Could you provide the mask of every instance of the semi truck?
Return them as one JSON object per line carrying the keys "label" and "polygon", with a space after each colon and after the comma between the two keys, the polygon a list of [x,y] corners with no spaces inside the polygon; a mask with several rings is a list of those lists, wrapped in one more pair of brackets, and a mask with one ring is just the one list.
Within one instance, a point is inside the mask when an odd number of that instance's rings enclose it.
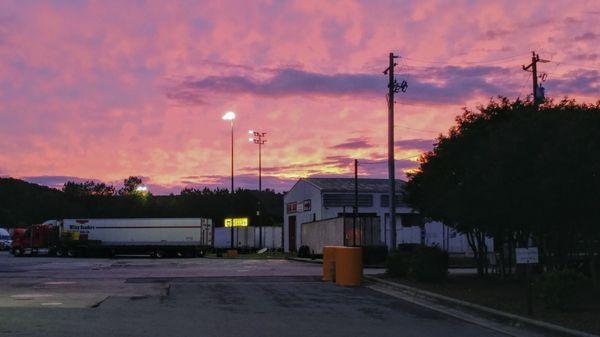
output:
{"label": "semi truck", "polygon": [[14,256],[34,255],[67,256],[97,256],[104,255],[113,256],[119,254],[148,254],[158,258],[169,257],[190,257],[203,256],[212,246],[214,233],[212,220],[205,218],[157,218],[153,219],[139,218],[137,219],[76,219],[48,220],[41,224],[33,225],[26,229],[15,229],[13,233],[11,251]]}

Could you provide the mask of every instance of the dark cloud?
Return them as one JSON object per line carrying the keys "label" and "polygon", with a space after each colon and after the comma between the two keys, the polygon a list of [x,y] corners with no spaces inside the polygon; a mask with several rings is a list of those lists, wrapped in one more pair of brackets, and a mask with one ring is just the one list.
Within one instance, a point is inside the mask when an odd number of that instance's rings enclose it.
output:
{"label": "dark cloud", "polygon": [[[206,187],[210,189],[221,188],[230,188],[231,184],[231,176],[210,175],[208,176],[201,176],[196,180],[186,181],[176,186],[150,186],[151,191],[156,194],[157,192],[164,194],[172,193],[177,194],[184,188],[193,188],[202,189]],[[262,179],[263,188],[267,188],[281,192],[289,190],[297,180],[295,179],[282,178],[263,174]],[[236,189],[240,188],[258,190],[258,176],[253,174],[235,174],[234,187]]]}
{"label": "dark cloud", "polygon": [[368,141],[367,139],[359,138],[351,138],[346,141],[346,142],[332,146],[331,148],[334,149],[358,149],[369,148],[372,146]]}
{"label": "dark cloud", "polygon": [[567,25],[579,24],[583,22],[582,20],[572,17],[567,17],[562,21]]}
{"label": "dark cloud", "polygon": [[31,183],[42,185],[54,188],[61,189],[65,183],[70,181],[79,183],[89,181],[100,182],[99,180],[95,179],[84,178],[72,176],[56,176],[44,175],[42,176],[35,176],[21,177],[20,179],[24,180]]}
{"label": "dark cloud", "polygon": [[600,71],[596,70],[578,70],[567,73],[564,79],[554,79],[550,78],[547,83],[545,83],[547,97],[552,97],[563,96],[569,94],[584,94],[597,95],[600,90]]}
{"label": "dark cloud", "polygon": [[[272,76],[262,79],[244,75],[222,76],[210,76],[195,80],[187,79],[167,90],[167,97],[182,104],[201,104],[210,93],[247,94],[270,97],[299,96],[327,96],[368,97],[375,98],[384,96],[387,89],[387,78],[381,74],[357,73],[328,74],[309,72],[291,68],[271,70]],[[502,89],[502,85],[487,78],[507,76],[509,70],[501,67],[483,66],[461,67],[451,66],[427,68],[410,76],[408,91],[402,95],[402,99],[408,101],[444,104],[449,103],[462,104],[467,99],[483,94],[490,97],[502,94],[515,94]],[[402,74],[397,79],[402,81]]]}
{"label": "dark cloud", "polygon": [[[32,176],[22,177],[18,178],[28,182],[46,186],[58,189],[62,189],[63,185],[67,182],[71,181],[72,182],[80,183],[88,181],[92,181],[96,183],[103,183],[114,186],[117,188],[123,187],[123,183],[126,178],[114,181],[102,181],[98,179],[72,176],[61,176],[44,175],[40,176]],[[150,177],[144,176],[137,176],[141,178],[144,184],[149,187],[154,186]]]}
{"label": "dark cloud", "polygon": [[[204,91],[227,92],[234,94],[248,93],[258,95],[275,97],[312,94],[323,95],[372,95],[376,90],[385,89],[385,78],[374,76],[370,74],[335,74],[331,75],[309,72],[288,68],[273,71],[274,75],[265,81],[239,75],[229,76],[211,76],[197,80],[186,81],[178,87],[178,91],[187,91],[191,90]],[[170,92],[171,96],[177,97],[177,93]]]}
{"label": "dark cloud", "polygon": [[585,32],[585,33],[574,37],[573,40],[576,41],[592,41],[598,39],[600,36],[600,34],[597,34],[593,32]]}
{"label": "dark cloud", "polygon": [[190,175],[192,176],[186,176],[180,178],[182,179],[198,179],[201,177],[197,175]]}
{"label": "dark cloud", "polygon": [[432,150],[435,140],[429,139],[405,139],[403,140],[399,140],[395,142],[396,147],[403,149],[415,149],[423,152]]}
{"label": "dark cloud", "polygon": [[203,62],[212,66],[219,67],[234,69],[251,71],[255,69],[254,68],[249,66],[238,64],[230,63],[228,62],[216,61],[205,59]]}
{"label": "dark cloud", "polygon": [[573,56],[572,56],[574,60],[583,61],[595,61],[599,59],[599,54],[595,53],[592,53],[588,54],[577,54]]}
{"label": "dark cloud", "polygon": [[179,86],[177,90],[167,90],[166,97],[171,100],[178,103],[179,105],[192,106],[201,105],[206,104],[202,97],[203,96],[200,92],[183,87]]}
{"label": "dark cloud", "polygon": [[508,35],[512,32],[511,31],[503,29],[490,29],[492,30],[487,30],[483,35],[484,38],[487,39],[496,39],[504,37],[507,35]]}

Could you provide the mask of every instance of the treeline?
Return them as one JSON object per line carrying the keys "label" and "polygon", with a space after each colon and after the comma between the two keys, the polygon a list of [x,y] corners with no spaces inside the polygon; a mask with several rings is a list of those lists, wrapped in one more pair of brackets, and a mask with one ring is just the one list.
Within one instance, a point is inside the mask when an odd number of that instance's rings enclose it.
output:
{"label": "treeline", "polygon": [[[118,190],[112,186],[91,181],[81,183],[68,181],[61,190],[54,189],[11,178],[0,178],[0,227],[21,227],[51,219],[74,218],[115,218],[186,217],[205,217],[213,219],[216,226],[222,226],[224,218],[231,216],[250,217],[250,225],[258,225],[260,220],[263,225],[280,225],[283,221],[283,194],[267,189],[261,192],[252,190],[238,189],[232,196],[227,189],[183,189],[179,195],[155,196],[144,189],[140,177],[130,177],[124,181],[124,187]],[[256,212],[261,209],[260,219]]]}
{"label": "treeline", "polygon": [[501,98],[479,108],[475,111],[467,110],[456,119],[456,125],[449,130],[449,135],[440,135],[433,150],[422,156],[419,169],[412,174],[406,188],[406,199],[416,209],[426,216],[444,223],[466,234],[474,251],[480,275],[487,273],[488,253],[492,247],[486,247],[485,236],[492,236],[499,259],[498,264],[502,273],[514,271],[515,247],[539,247],[541,271],[578,268],[598,280],[600,245],[600,102],[594,105],[579,104],[572,100],[565,100],[555,103],[548,101],[538,106],[532,102]]}

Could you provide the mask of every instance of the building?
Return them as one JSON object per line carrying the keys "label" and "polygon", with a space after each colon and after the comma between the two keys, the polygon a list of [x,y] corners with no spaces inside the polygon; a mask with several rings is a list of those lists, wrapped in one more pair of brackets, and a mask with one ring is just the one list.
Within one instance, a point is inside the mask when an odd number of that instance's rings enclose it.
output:
{"label": "building", "polygon": [[[305,178],[300,180],[284,195],[284,248],[285,252],[296,251],[302,244],[301,227],[304,223],[339,217],[343,215],[352,216],[353,212],[355,189],[355,182],[353,178]],[[396,221],[397,243],[424,243],[428,245],[437,245],[453,253],[459,253],[472,254],[465,237],[449,228],[438,222],[426,222],[406,204],[402,202],[402,191],[406,182],[397,179],[396,188],[397,197],[396,214]],[[390,247],[390,235],[391,231],[389,211],[389,179],[358,179],[358,217],[379,217],[381,222],[380,227],[380,242]],[[493,246],[491,239],[488,245],[491,250]]]}

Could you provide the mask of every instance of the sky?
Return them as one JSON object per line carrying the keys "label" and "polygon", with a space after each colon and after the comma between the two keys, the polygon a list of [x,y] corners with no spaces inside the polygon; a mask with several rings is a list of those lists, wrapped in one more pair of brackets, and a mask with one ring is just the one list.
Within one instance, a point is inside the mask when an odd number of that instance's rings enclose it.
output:
{"label": "sky", "polygon": [[306,1],[37,1],[0,1],[0,174],[58,188],[66,181],[95,180],[117,185],[130,175],[141,176],[154,194],[178,193],[182,188],[228,187],[230,183],[230,124],[220,119],[226,111],[235,111],[234,138],[236,187],[257,189],[258,146],[248,141],[248,130],[267,132],[262,158],[263,187],[286,192],[298,178],[313,176],[353,176],[353,160],[358,158],[360,177],[387,177],[387,78],[383,73],[391,51],[401,56],[396,67],[397,79],[408,81],[408,91],[397,95],[395,128],[397,177],[416,167],[419,154],[431,149],[438,135],[447,131],[464,107],[472,109],[499,95],[521,99],[531,93],[531,75],[520,67],[530,63],[532,50],[551,62],[540,64],[540,73],[546,73],[546,95],[557,100],[566,96],[590,103],[600,99],[600,1]]}

